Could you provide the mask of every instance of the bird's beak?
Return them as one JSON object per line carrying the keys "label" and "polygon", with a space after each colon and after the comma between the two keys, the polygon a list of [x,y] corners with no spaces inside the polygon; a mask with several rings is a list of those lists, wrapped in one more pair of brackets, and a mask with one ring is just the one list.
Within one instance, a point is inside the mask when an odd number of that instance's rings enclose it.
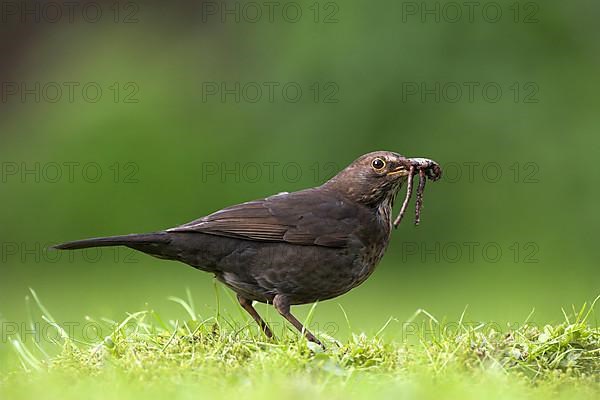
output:
{"label": "bird's beak", "polygon": [[394,176],[405,177],[409,175],[409,171],[412,164],[411,159],[400,157],[392,161],[392,165],[389,167],[394,167],[385,175],[390,176]]}
{"label": "bird's beak", "polygon": [[389,176],[397,175],[402,176],[408,176],[409,174],[409,172],[404,166],[400,165],[386,174]]}

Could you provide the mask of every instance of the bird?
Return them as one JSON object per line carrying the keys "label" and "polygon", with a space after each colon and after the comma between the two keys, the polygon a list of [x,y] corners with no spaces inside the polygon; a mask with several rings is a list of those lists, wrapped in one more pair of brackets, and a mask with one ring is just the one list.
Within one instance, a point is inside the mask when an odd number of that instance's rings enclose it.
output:
{"label": "bird", "polygon": [[[360,285],[372,274],[388,247],[393,227],[397,226],[410,198],[413,178],[419,174],[419,189],[417,193],[417,224],[426,179],[438,180],[441,176],[441,168],[437,162],[423,158],[407,158],[397,153],[388,151],[376,151],[362,155],[322,185],[293,192],[282,192],[268,197],[231,206],[179,226],[156,232],[84,239],[55,245],[55,249],[70,250],[109,246],[124,246],[158,258],[179,261],[199,270],[211,273],[221,282],[236,293],[239,304],[257,323],[268,338],[273,338],[273,332],[254,307],[255,302],[270,304],[288,321],[310,341],[324,348],[320,340],[291,313],[291,306],[312,303],[337,297]],[[392,208],[398,192],[404,182],[408,182],[407,194],[398,218],[392,221]]]}

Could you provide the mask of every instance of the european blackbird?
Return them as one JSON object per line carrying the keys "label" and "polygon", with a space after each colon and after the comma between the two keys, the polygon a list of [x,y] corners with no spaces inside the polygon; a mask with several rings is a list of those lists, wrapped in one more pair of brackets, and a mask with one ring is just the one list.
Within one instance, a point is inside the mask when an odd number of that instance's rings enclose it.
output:
{"label": "european blackbird", "polygon": [[54,246],[59,249],[76,249],[107,246],[125,246],[162,259],[177,260],[203,271],[213,273],[215,277],[236,292],[239,303],[260,326],[268,338],[273,336],[268,326],[253,307],[253,301],[272,304],[281,315],[310,340],[322,346],[319,340],[290,313],[290,306],[315,302],[336,297],[359,285],[369,277],[384,254],[390,238],[391,228],[399,222],[392,223],[392,205],[402,182],[408,181],[409,186],[401,214],[405,211],[411,192],[413,177],[419,173],[419,189],[417,195],[417,221],[426,177],[436,181],[442,174],[439,165],[431,160],[419,158],[410,159],[393,152],[377,151],[362,156],[321,186],[290,193],[283,192],[269,197],[232,206],[177,227],[153,233],[96,238],[66,243]]}

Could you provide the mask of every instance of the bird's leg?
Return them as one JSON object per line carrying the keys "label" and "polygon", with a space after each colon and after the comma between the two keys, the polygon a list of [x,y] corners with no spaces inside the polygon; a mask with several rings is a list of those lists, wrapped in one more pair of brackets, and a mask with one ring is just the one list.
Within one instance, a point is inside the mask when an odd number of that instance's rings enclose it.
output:
{"label": "bird's leg", "polygon": [[273,338],[273,334],[271,330],[265,321],[261,317],[258,313],[253,306],[251,301],[243,297],[238,294],[237,297],[238,300],[243,309],[247,311],[257,323],[268,338]]}
{"label": "bird's leg", "polygon": [[315,343],[325,349],[322,343],[308,330],[291,314],[289,301],[282,295],[276,295],[273,300],[273,304],[277,311],[287,320],[310,341]]}

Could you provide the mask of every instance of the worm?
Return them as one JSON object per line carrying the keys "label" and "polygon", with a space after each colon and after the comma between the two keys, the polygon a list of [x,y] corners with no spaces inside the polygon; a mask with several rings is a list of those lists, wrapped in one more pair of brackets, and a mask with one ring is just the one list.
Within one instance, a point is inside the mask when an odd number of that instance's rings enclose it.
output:
{"label": "worm", "polygon": [[434,181],[438,180],[441,176],[441,167],[435,162],[429,159],[417,158],[411,160],[407,182],[407,188],[406,195],[399,213],[393,223],[395,229],[397,228],[407,210],[410,199],[412,196],[415,176],[418,172],[419,178],[419,182],[416,193],[415,214],[415,225],[419,225],[421,217],[421,211],[423,204],[423,198],[426,182],[428,178]]}

